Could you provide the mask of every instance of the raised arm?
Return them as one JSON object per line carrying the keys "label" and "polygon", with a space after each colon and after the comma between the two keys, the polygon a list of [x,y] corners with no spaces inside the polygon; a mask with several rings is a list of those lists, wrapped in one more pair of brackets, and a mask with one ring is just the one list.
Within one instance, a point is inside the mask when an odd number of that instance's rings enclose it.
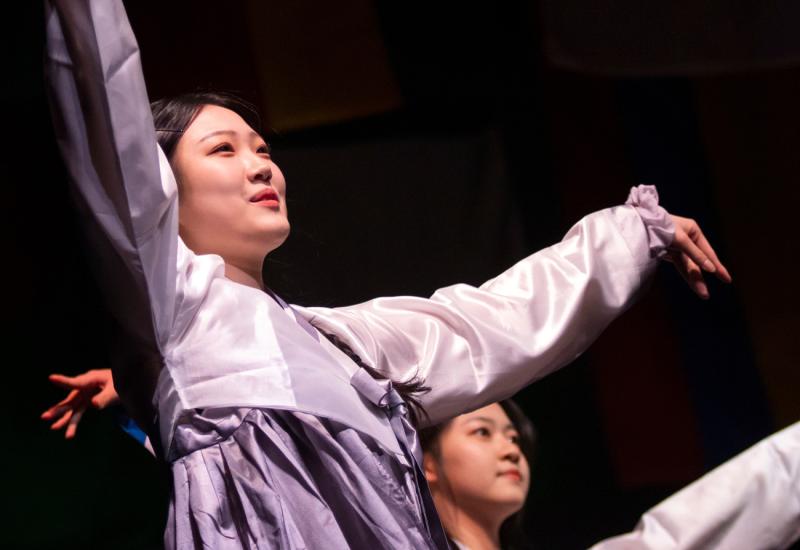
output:
{"label": "raised arm", "polygon": [[644,514],[633,532],[606,540],[593,546],[591,550],[703,550],[712,548],[734,550],[766,550],[787,548],[800,537],[800,423],[796,423],[761,442],[722,465]]}
{"label": "raised arm", "polygon": [[[365,360],[394,380],[407,380],[417,375],[432,390],[421,399],[433,423],[508,397],[526,385],[577,358],[617,315],[629,306],[656,265],[656,259],[677,241],[686,238],[687,230],[697,226],[688,220],[671,217],[658,204],[654,187],[641,186],[632,190],[630,204],[590,214],[573,227],[561,242],[534,254],[478,288],[462,284],[438,290],[430,299],[411,297],[382,298],[354,306],[334,309],[313,308],[300,310],[312,323],[343,338]],[[701,262],[707,254],[718,263],[711,249],[701,242],[707,253],[696,257]],[[692,285],[701,296],[706,288]],[[687,246],[673,252],[680,258]],[[695,248],[696,236],[689,238]],[[679,264],[692,268],[692,262]]]}
{"label": "raised arm", "polygon": [[169,165],[157,145],[147,96],[141,70],[137,45],[120,0],[51,0],[46,3],[47,46],[46,69],[53,120],[58,140],[93,253],[95,264],[108,304],[118,323],[127,354],[114,368],[115,383],[123,401],[139,419],[152,417],[148,408],[161,365],[161,357],[172,327],[175,305],[178,252],[176,186]]}

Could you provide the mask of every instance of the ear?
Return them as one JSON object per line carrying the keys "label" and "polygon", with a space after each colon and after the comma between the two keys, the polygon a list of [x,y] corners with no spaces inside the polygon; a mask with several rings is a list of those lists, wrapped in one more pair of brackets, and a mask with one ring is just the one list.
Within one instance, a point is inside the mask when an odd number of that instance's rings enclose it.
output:
{"label": "ear", "polygon": [[429,485],[435,485],[438,480],[438,476],[439,466],[437,461],[429,453],[425,453],[423,457],[423,471],[427,481]]}

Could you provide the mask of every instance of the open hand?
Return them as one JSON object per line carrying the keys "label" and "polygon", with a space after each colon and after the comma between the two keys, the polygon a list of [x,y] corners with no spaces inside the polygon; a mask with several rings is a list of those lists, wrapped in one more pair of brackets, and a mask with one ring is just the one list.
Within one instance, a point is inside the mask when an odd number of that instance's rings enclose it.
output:
{"label": "open hand", "polygon": [[675,238],[667,250],[667,259],[673,262],[676,268],[696,294],[705,300],[710,296],[703,275],[703,271],[714,274],[721,280],[729,284],[732,280],[730,274],[719,260],[715,252],[706,239],[697,223],[692,219],[671,215],[675,228]]}
{"label": "open hand", "polygon": [[42,413],[41,418],[46,421],[55,419],[50,429],[57,430],[66,427],[65,434],[66,439],[72,439],[77,431],[77,426],[86,410],[90,405],[95,408],[100,409],[119,402],[119,397],[114,387],[110,369],[90,370],[82,374],[72,377],[59,374],[51,374],[48,379],[57,385],[69,390],[67,397]]}

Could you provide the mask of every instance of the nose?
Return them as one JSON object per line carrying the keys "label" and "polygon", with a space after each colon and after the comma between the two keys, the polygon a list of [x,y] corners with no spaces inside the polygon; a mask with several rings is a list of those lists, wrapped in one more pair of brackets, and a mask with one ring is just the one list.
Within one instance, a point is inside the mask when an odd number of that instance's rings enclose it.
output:
{"label": "nose", "polygon": [[521,453],[518,445],[511,440],[505,439],[501,453],[501,458],[509,461],[516,464],[520,461]]}
{"label": "nose", "polygon": [[270,163],[262,159],[258,159],[248,168],[248,179],[252,182],[260,182],[269,184],[272,178],[272,171]]}

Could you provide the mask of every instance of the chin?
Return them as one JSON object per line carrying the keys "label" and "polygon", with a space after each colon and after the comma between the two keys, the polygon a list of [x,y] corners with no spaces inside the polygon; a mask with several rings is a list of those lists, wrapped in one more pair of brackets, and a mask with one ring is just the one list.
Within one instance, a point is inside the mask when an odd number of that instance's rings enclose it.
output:
{"label": "chin", "polygon": [[522,501],[505,501],[497,507],[503,511],[503,515],[506,519],[511,516],[522,510],[524,504],[524,500]]}
{"label": "chin", "polygon": [[287,239],[290,233],[290,227],[288,221],[284,225],[278,226],[272,226],[269,231],[264,240],[266,245],[265,250],[265,255],[270,253],[280,247]]}
{"label": "chin", "polygon": [[279,230],[275,232],[277,238],[276,242],[277,242],[276,248],[284,243],[290,234],[290,225],[287,219],[284,224],[280,228]]}
{"label": "chin", "polygon": [[512,513],[517,511],[523,507],[525,501],[526,495],[523,491],[518,492],[505,491],[501,494],[495,494],[492,500],[496,505],[501,505],[508,509],[513,509]]}

